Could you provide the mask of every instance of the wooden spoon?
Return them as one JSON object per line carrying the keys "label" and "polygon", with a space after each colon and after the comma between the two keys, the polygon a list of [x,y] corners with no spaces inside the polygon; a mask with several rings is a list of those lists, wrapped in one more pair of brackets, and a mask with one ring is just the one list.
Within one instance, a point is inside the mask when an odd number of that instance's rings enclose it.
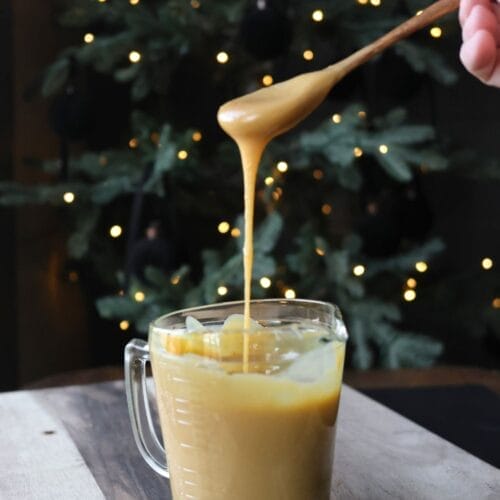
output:
{"label": "wooden spoon", "polygon": [[244,140],[259,144],[261,148],[273,138],[289,130],[312,112],[324,99],[333,86],[353,70],[390,46],[443,16],[457,9],[459,5],[459,0],[439,0],[421,12],[373,42],[344,59],[322,70],[303,74],[286,81],[261,89],[228,102],[219,109],[218,120],[224,130],[239,143]]}

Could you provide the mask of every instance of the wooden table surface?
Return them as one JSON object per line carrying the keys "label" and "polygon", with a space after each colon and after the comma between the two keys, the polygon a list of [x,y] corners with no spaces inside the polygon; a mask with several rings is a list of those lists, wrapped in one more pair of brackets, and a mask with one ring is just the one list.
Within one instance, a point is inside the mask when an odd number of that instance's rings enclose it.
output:
{"label": "wooden table surface", "polygon": [[[171,499],[167,480],[156,475],[143,461],[134,443],[127,414],[123,382],[110,382],[99,384],[7,393],[0,394],[0,499],[5,500],[35,499],[40,500],[146,499],[150,500]],[[348,387],[344,387],[341,400],[332,488],[332,497],[336,499],[472,499],[500,499],[500,471]]]}

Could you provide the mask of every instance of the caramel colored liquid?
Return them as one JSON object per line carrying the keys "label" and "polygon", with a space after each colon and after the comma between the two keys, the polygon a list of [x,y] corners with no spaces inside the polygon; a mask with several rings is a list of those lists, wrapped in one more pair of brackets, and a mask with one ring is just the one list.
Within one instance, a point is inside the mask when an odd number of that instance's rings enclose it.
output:
{"label": "caramel colored liquid", "polygon": [[[236,142],[240,151],[244,181],[244,219],[245,225],[243,254],[244,258],[244,320],[245,330],[248,330],[250,323],[250,311],[251,283],[253,263],[253,230],[255,190],[258,169],[262,153],[272,139],[293,127],[313,111],[323,100],[334,83],[342,78],[343,73],[337,74],[331,67],[324,70],[303,74],[289,80],[257,91],[226,103],[219,109],[218,116],[219,124]],[[244,365],[247,372],[249,336],[247,333],[244,344]]]}
{"label": "caramel colored liquid", "polygon": [[224,363],[208,362],[199,356],[189,354],[180,356],[172,355],[163,348],[164,342],[153,340],[150,349],[161,424],[170,469],[171,487],[174,499],[189,498],[199,500],[306,500],[329,500],[333,457],[333,448],[344,352],[344,343],[336,342],[320,346],[331,360],[326,369],[317,379],[306,382],[295,381],[279,374],[267,375],[263,373],[229,373],[224,370]]}

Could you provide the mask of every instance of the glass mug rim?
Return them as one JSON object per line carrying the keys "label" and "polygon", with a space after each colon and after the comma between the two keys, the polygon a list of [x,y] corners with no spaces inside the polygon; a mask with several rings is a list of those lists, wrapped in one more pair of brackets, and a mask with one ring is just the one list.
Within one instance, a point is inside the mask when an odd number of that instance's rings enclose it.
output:
{"label": "glass mug rim", "polygon": [[[251,306],[257,306],[261,305],[291,307],[303,307],[307,309],[316,309],[330,315],[330,321],[319,323],[324,325],[333,327],[328,334],[329,340],[334,340],[347,343],[348,335],[343,319],[341,311],[337,305],[329,302],[307,299],[267,298],[269,299],[253,299],[249,302]],[[244,300],[238,300],[236,301],[229,301],[198,306],[176,310],[165,314],[150,322],[149,327],[148,336],[158,333],[174,336],[180,336],[185,335],[186,331],[184,322],[173,325],[166,325],[167,322],[175,318],[184,319],[188,316],[206,312],[215,312],[232,308],[241,307],[241,314],[243,314]],[[283,333],[290,331],[290,326],[285,324],[280,325],[270,325],[271,330]],[[190,335],[202,335],[207,332],[199,331],[201,332],[190,332]],[[204,324],[205,319],[200,319],[200,323]],[[239,332],[245,333],[245,330],[238,329]],[[303,321],[303,318],[297,318],[297,321]],[[251,319],[262,320],[259,317]]]}

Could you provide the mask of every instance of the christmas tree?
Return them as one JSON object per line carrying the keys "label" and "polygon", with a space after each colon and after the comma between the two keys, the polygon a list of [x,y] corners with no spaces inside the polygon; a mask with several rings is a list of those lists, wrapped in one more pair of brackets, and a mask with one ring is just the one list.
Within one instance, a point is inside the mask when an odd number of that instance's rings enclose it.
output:
{"label": "christmas tree", "polygon": [[[237,148],[216,125],[217,106],[234,97],[309,70],[320,68],[346,56],[426,6],[419,0],[259,1],[225,0],[73,0],[61,15],[61,24],[82,35],[82,44],[66,48],[46,71],[41,92],[52,101],[51,124],[61,141],[61,157],[37,165],[53,176],[50,183],[33,186],[6,183],[0,184],[0,203],[8,205],[39,203],[58,205],[69,227],[68,256],[71,262],[85,262],[93,280],[108,291],[106,296],[94,297],[100,316],[115,320],[123,331],[132,328],[144,334],[151,319],[175,309],[242,297],[242,178]],[[274,141],[266,151],[259,174],[252,297],[296,297],[327,300],[340,305],[351,335],[350,364],[356,368],[426,366],[434,363],[444,348],[439,340],[409,328],[403,312],[417,297],[417,282],[444,248],[439,239],[428,239],[430,218],[419,188],[419,177],[469,161],[449,151],[429,124],[412,123],[404,106],[425,80],[450,85],[457,77],[440,52],[439,39],[452,30],[455,20],[448,19],[398,45],[338,85],[321,108],[298,129]],[[479,314],[486,325],[495,325],[490,303],[471,304],[466,308],[448,301],[447,282],[444,278],[427,294],[471,317],[488,307],[488,314]]]}

